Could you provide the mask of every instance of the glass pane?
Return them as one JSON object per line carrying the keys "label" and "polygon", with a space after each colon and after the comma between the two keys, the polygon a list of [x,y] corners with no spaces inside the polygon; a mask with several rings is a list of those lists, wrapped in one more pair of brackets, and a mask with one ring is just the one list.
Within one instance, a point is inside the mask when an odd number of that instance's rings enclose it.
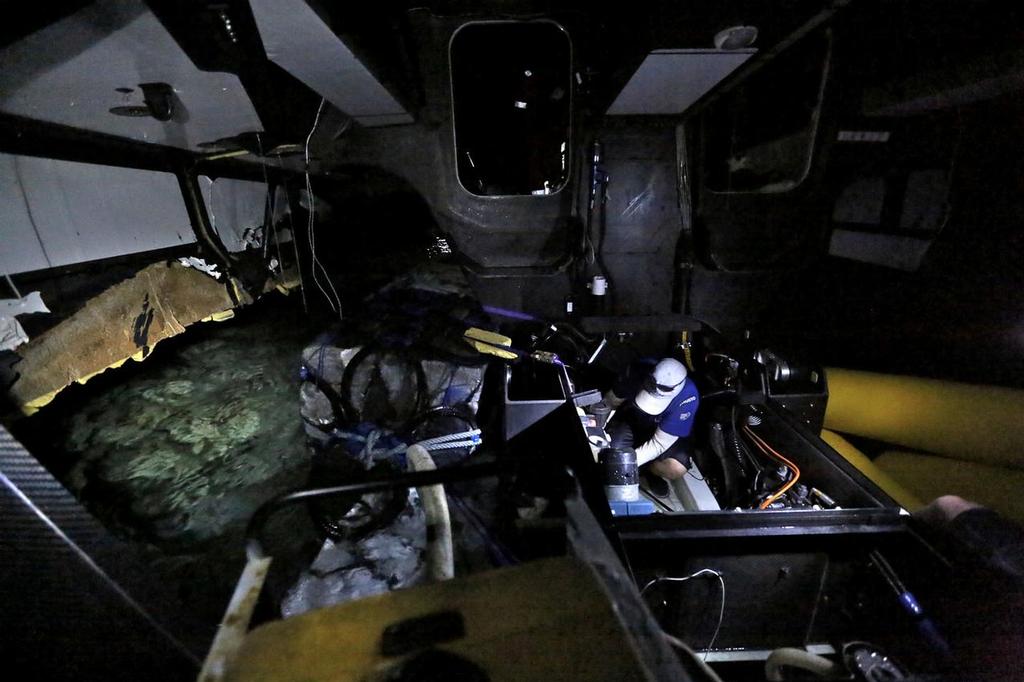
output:
{"label": "glass pane", "polygon": [[703,118],[706,161],[706,188],[716,192],[757,192],[764,193],[788,191],[800,184],[808,170],[813,149],[829,52],[829,37],[816,35],[793,47],[733,91],[715,103]]}
{"label": "glass pane", "polygon": [[571,47],[567,33],[557,24],[546,22],[501,22],[468,24],[457,30],[450,47],[455,137],[458,178],[465,189],[476,195],[545,195],[559,191],[568,179],[569,169],[571,94]]}
{"label": "glass pane", "polygon": [[236,252],[251,248],[263,247],[265,214],[268,189],[266,183],[226,178],[219,178],[212,180],[205,176],[199,176],[200,184],[213,228],[229,251]]}

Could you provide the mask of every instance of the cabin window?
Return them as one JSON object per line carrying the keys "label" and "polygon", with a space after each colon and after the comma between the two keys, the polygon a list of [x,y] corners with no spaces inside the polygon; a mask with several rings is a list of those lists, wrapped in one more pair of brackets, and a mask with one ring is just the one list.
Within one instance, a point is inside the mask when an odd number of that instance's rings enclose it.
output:
{"label": "cabin window", "polygon": [[472,194],[484,196],[519,195],[546,195],[558,192],[566,183],[570,174],[572,65],[570,40],[563,28],[551,21],[487,22],[465,24],[455,33],[450,43],[450,57],[453,115],[457,175],[462,186]]}
{"label": "cabin window", "polygon": [[735,89],[714,103],[702,116],[705,163],[705,186],[709,191],[722,193],[777,193],[795,189],[809,173],[828,68],[831,40],[826,34],[811,37],[792,47]]}
{"label": "cabin window", "polygon": [[229,251],[236,252],[251,248],[259,248],[263,246],[266,235],[263,234],[267,204],[268,189],[266,183],[228,178],[211,179],[201,175],[199,179],[211,225]]}

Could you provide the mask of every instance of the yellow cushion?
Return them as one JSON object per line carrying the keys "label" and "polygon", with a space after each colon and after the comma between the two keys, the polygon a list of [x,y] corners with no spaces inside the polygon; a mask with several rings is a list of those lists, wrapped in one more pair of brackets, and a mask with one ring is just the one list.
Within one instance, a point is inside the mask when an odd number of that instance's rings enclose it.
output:
{"label": "yellow cushion", "polygon": [[996,466],[917,453],[893,451],[887,451],[873,461],[874,465],[884,473],[899,481],[913,494],[923,500],[931,500],[942,495],[955,494],[988,507],[1015,521],[1024,523],[1024,472]]}
{"label": "yellow cushion", "polygon": [[[464,657],[485,669],[493,680],[543,680],[551,682],[626,682],[646,679],[622,622],[590,567],[574,559],[562,557],[529,562],[518,566],[387,593],[313,611],[261,625],[248,634],[224,678],[230,682],[355,682],[390,679],[397,658],[382,655],[382,632],[395,622],[448,610],[458,611],[464,620],[465,636],[441,643],[438,649]],[[452,673],[444,679],[466,679]]]}
{"label": "yellow cushion", "polygon": [[833,368],[826,369],[829,392],[825,426],[836,431],[867,437],[907,448],[990,465],[997,465],[1024,470],[1024,391],[1019,390]]}
{"label": "yellow cushion", "polygon": [[838,434],[828,430],[822,430],[821,435],[822,439],[904,508],[913,511],[923,506],[922,500],[884,471],[879,468],[866,456],[848,441]]}

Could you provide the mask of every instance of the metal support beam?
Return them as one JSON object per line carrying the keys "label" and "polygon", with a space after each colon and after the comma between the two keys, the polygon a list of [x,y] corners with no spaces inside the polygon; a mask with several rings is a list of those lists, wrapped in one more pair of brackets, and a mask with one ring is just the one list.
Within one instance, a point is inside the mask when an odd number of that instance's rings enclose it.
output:
{"label": "metal support beam", "polygon": [[175,173],[177,167],[184,165],[203,175],[261,181],[268,177],[275,179],[297,175],[300,171],[283,169],[279,164],[263,166],[257,157],[251,162],[231,158],[209,159],[207,155],[153,143],[138,142],[130,139],[12,115],[0,113],[0,152],[13,154],[111,166]]}

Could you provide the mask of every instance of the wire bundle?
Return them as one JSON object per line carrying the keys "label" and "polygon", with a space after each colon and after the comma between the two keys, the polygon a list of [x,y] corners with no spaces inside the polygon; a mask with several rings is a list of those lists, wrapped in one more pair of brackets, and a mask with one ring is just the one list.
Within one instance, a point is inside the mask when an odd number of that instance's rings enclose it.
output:
{"label": "wire bundle", "polygon": [[756,434],[747,425],[743,425],[742,429],[760,450],[767,456],[778,461],[788,468],[792,474],[789,480],[777,491],[770,496],[759,505],[759,509],[763,510],[784,495],[798,480],[801,474],[800,469],[795,464],[773,448],[766,442]]}
{"label": "wire bundle", "polygon": [[724,618],[724,612],[726,596],[726,591],[724,578],[721,572],[717,570],[709,568],[705,568],[688,575],[679,577],[669,576],[662,576],[656,577],[647,582],[640,590],[641,598],[653,586],[662,582],[685,582],[695,578],[707,576],[717,578],[719,582],[721,590],[721,597],[719,613],[717,624],[714,632],[705,652],[704,658],[706,659],[707,654],[706,652],[712,649],[720,631]]}
{"label": "wire bundle", "polygon": [[[326,99],[322,98],[315,117],[313,125],[305,141],[304,149],[305,153],[305,181],[307,196],[309,203],[308,211],[307,234],[311,255],[311,267],[314,283],[327,300],[332,310],[342,317],[342,307],[340,298],[327,271],[316,256],[315,223],[315,199],[312,189],[310,174],[310,162],[309,149],[310,141],[318,125]],[[317,273],[317,268],[319,268],[331,291],[330,296],[320,282]]]}

